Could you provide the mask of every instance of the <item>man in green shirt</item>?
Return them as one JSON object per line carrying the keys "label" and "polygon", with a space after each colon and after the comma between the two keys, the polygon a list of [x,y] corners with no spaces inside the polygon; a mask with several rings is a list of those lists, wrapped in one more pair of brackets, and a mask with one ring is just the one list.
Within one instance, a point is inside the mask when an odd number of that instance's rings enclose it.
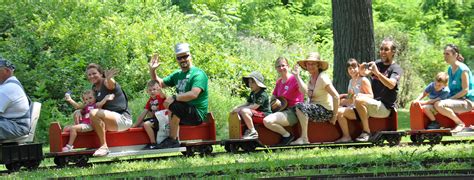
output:
{"label": "man in green shirt", "polygon": [[181,146],[178,140],[178,130],[180,124],[187,125],[200,125],[206,118],[208,107],[208,78],[205,72],[199,68],[192,66],[192,58],[189,47],[189,44],[185,43],[178,43],[175,48],[176,59],[181,69],[177,70],[163,79],[159,78],[155,72],[159,64],[158,59],[158,55],[154,55],[149,64],[150,72],[152,79],[159,81],[163,88],[168,87],[176,87],[176,94],[168,97],[165,101],[165,107],[172,111],[171,118],[169,123],[170,127],[170,133],[169,137],[159,144],[157,148],[173,148]]}

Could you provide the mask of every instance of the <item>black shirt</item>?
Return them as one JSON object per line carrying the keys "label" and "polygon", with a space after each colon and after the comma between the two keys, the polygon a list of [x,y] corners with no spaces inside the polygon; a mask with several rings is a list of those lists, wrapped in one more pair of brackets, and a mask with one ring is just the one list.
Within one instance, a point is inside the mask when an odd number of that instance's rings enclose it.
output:
{"label": "black shirt", "polygon": [[401,67],[397,64],[393,63],[389,65],[385,65],[380,59],[375,61],[377,67],[379,71],[380,72],[386,77],[396,80],[396,84],[394,88],[389,90],[388,86],[387,88],[373,73],[371,78],[372,80],[372,88],[374,95],[374,99],[382,102],[386,108],[390,109],[394,109],[396,106],[395,101],[396,103],[399,87],[399,81],[403,73],[403,71]]}
{"label": "black shirt", "polygon": [[[104,99],[106,95],[110,94],[114,94],[114,99],[108,101],[103,105],[102,109],[113,111],[122,114],[126,112],[126,113],[130,114],[130,112],[128,109],[128,101],[126,96],[121,87],[117,82],[115,85],[115,89],[111,90],[107,89],[107,88],[103,82],[101,86],[98,91],[94,91],[95,93],[96,101],[99,102]],[[95,85],[93,85],[93,89],[95,89]]]}

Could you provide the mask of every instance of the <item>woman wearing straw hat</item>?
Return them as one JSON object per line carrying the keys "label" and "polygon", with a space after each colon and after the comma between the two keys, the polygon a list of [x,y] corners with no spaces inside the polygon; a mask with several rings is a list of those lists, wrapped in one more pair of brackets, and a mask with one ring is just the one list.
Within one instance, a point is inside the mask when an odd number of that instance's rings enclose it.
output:
{"label": "woman wearing straw hat", "polygon": [[[272,99],[280,99],[287,102],[287,109],[282,111],[275,112],[265,117],[263,120],[264,125],[269,129],[279,134],[283,137],[277,145],[285,145],[289,144],[293,139],[294,141],[294,136],[283,128],[287,126],[292,126],[298,122],[298,119],[295,113],[294,106],[304,100],[304,94],[299,91],[298,83],[294,75],[292,75],[288,69],[289,65],[287,59],[283,57],[279,57],[275,62],[275,68],[280,76],[280,78],[276,81],[276,85],[274,90]],[[281,107],[285,107],[284,105]]]}
{"label": "woman wearing straw hat", "polygon": [[296,104],[296,112],[301,128],[301,136],[290,144],[306,144],[310,143],[308,139],[308,121],[321,122],[334,121],[337,116],[335,115],[338,111],[339,101],[339,95],[332,83],[328,75],[324,71],[328,69],[328,62],[320,59],[319,53],[315,52],[311,52],[305,60],[298,61],[298,65],[303,69],[308,71],[310,74],[310,80],[306,85],[299,75],[299,69],[296,65],[292,71],[298,82],[299,90],[303,93],[308,95],[308,102]]}

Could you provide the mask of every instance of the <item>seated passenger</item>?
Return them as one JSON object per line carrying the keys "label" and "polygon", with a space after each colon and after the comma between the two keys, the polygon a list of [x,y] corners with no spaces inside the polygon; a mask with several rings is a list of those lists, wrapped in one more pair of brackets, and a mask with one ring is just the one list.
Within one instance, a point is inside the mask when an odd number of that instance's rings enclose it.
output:
{"label": "seated passenger", "polygon": [[155,136],[156,128],[157,130],[158,121],[155,115],[157,111],[165,110],[164,103],[166,96],[161,89],[159,82],[155,80],[150,80],[147,84],[147,92],[150,96],[146,104],[144,109],[140,115],[137,120],[131,127],[139,127],[143,126],[150,140],[150,144],[146,145],[144,149],[153,149],[157,148],[156,140]]}
{"label": "seated passenger", "polygon": [[65,147],[61,150],[64,152],[68,152],[72,150],[74,141],[77,136],[77,132],[88,132],[93,130],[91,123],[89,112],[94,109],[102,108],[106,101],[114,99],[114,95],[112,94],[107,95],[100,103],[96,103],[96,99],[94,96],[94,91],[90,90],[82,92],[82,98],[83,104],[75,102],[71,97],[69,92],[65,94],[65,100],[73,106],[76,110],[80,110],[82,116],[79,121],[74,121],[75,125],[65,127],[63,132],[70,132],[70,137],[68,142]]}
{"label": "seated passenger", "polygon": [[292,75],[288,69],[289,67],[288,60],[283,57],[279,57],[275,63],[275,68],[280,76],[280,77],[277,81],[274,89],[272,98],[282,97],[286,99],[288,103],[288,108],[280,112],[275,112],[265,117],[263,121],[266,128],[270,129],[270,130],[278,133],[283,137],[277,145],[287,145],[296,138],[283,127],[289,126],[293,126],[298,122],[298,118],[296,116],[294,106],[298,103],[303,102],[304,98],[304,94],[300,92],[299,88],[298,83],[294,75]]}
{"label": "seated passenger", "polygon": [[299,66],[310,73],[310,78],[307,85],[304,83],[300,75],[298,66],[295,66],[292,72],[295,76],[297,80],[300,92],[308,95],[308,102],[302,103],[298,103],[296,106],[296,112],[301,128],[301,136],[290,144],[306,144],[310,143],[308,137],[308,121],[321,122],[335,121],[339,105],[339,94],[335,89],[328,75],[324,71],[328,69],[328,62],[320,59],[320,54],[312,51],[306,59],[298,62]]}
{"label": "seated passenger", "polygon": [[470,112],[474,107],[474,79],[472,73],[470,69],[467,65],[463,63],[464,59],[460,53],[459,49],[456,45],[452,44],[448,44],[444,49],[444,58],[446,62],[450,65],[448,69],[448,73],[449,77],[448,85],[450,90],[449,98],[444,100],[439,101],[434,104],[435,109],[441,114],[447,117],[455,122],[456,126],[451,132],[455,133],[461,131],[465,128],[465,123],[454,113]]}
{"label": "seated passenger", "polygon": [[[110,152],[107,145],[106,131],[124,131],[129,129],[133,123],[132,120],[131,114],[128,107],[128,99],[118,82],[113,79],[118,74],[118,70],[114,69],[104,71],[98,64],[90,63],[86,69],[86,74],[89,81],[92,85],[92,89],[97,100],[97,101],[107,100],[101,109],[93,109],[89,112],[92,126],[98,137],[101,146],[94,152],[93,156],[105,156]],[[79,120],[82,115],[77,110],[74,117]],[[114,94],[114,98],[110,100],[110,94]]]}
{"label": "seated passenger", "polygon": [[[430,83],[420,95],[413,101],[421,104],[423,109],[424,109],[424,114],[430,119],[430,123],[428,124],[427,129],[439,129],[440,127],[439,123],[438,123],[435,118],[435,114],[438,112],[434,109],[433,104],[438,101],[446,99],[449,95],[449,89],[447,86],[448,81],[448,77],[447,73],[443,72],[441,72],[436,75],[435,80],[435,81]],[[427,96],[428,96],[430,100],[427,100],[423,101],[422,99]]]}
{"label": "seated passenger", "polygon": [[[353,113],[352,108],[354,108],[354,103],[355,97],[364,96],[368,97],[373,98],[373,94],[371,85],[369,80],[365,77],[360,75],[361,74],[359,70],[359,64],[356,59],[351,58],[347,62],[347,71],[351,78],[348,85],[348,92],[346,96],[341,96],[341,106],[344,106],[338,109],[337,120],[343,134],[341,138],[335,141],[339,143],[346,142],[350,142],[353,140],[350,136],[346,117],[354,116],[347,113]],[[330,122],[334,124],[336,122]]]}
{"label": "seated passenger", "polygon": [[[399,65],[395,63],[394,59],[396,52],[396,47],[395,41],[390,38],[385,38],[381,44],[379,54],[381,59],[374,62],[364,63],[361,69],[364,75],[371,73],[371,80],[372,90],[374,94],[374,98],[359,96],[355,98],[355,109],[345,109],[350,112],[345,114],[346,119],[355,120],[360,119],[362,123],[363,131],[357,139],[355,140],[363,142],[368,141],[371,135],[368,121],[369,117],[384,118],[389,117],[392,110],[395,109],[398,91],[398,84],[403,72],[403,71]],[[368,66],[368,69],[365,67]]]}
{"label": "seated passenger", "polygon": [[258,72],[254,71],[249,75],[242,78],[246,86],[250,88],[251,91],[246,103],[237,107],[233,109],[233,112],[238,113],[239,115],[244,121],[248,129],[244,133],[243,139],[258,139],[258,134],[254,127],[253,120],[254,117],[258,117],[263,118],[271,113],[270,107],[269,96],[265,91],[267,87],[263,83],[264,79],[262,75]]}
{"label": "seated passenger", "polygon": [[23,88],[23,87],[17,78],[13,75],[15,67],[11,62],[4,59],[0,57],[0,141],[5,140],[12,139],[26,135],[29,133],[31,125],[30,121],[29,106],[29,101]]}
{"label": "seated passenger", "polygon": [[185,43],[176,44],[175,50],[176,60],[181,69],[174,72],[163,79],[158,77],[155,71],[159,65],[159,59],[157,55],[154,55],[149,64],[151,78],[160,82],[163,88],[176,86],[176,93],[178,94],[166,98],[165,103],[165,107],[171,111],[170,128],[170,136],[157,146],[160,148],[170,148],[179,147],[180,145],[178,138],[179,124],[188,125],[198,125],[202,123],[202,121],[206,119],[208,108],[208,78],[205,72],[199,68],[192,65],[192,56],[189,48],[189,44]]}

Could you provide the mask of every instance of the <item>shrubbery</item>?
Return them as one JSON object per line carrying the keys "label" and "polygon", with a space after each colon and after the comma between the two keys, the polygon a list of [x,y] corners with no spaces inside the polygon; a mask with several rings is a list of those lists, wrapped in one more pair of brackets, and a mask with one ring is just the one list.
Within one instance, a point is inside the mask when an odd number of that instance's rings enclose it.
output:
{"label": "shrubbery", "polygon": [[[124,88],[131,98],[130,105],[136,118],[143,108],[143,104],[147,97],[143,90],[149,77],[147,63],[150,56],[156,52],[160,53],[162,64],[159,69],[159,75],[164,76],[178,68],[175,61],[173,47],[178,42],[190,42],[195,65],[205,70],[211,79],[210,84],[210,111],[214,112],[217,120],[218,136],[224,138],[226,134],[227,113],[234,105],[242,103],[242,97],[249,92],[241,82],[241,77],[254,70],[260,71],[265,77],[265,83],[272,88],[277,75],[273,67],[274,60],[279,56],[288,57],[292,65],[311,51],[318,51],[332,64],[333,54],[331,5],[330,1],[318,2],[306,0],[291,3],[285,6],[276,0],[266,1],[197,1],[175,1],[158,3],[113,1],[101,2],[36,2],[17,2],[0,4],[0,55],[13,61],[18,66],[16,74],[25,86],[27,93],[34,99],[43,103],[41,118],[38,130],[40,141],[47,141],[47,129],[51,121],[71,122],[70,114],[73,110],[62,98],[67,90],[73,90],[73,97],[78,101],[80,92],[91,87],[84,75],[86,64],[93,62],[100,64],[107,68],[119,68],[121,73],[116,79]],[[472,5],[467,2],[447,3],[427,3],[421,0],[407,0],[403,3],[384,1],[373,1],[375,35],[377,44],[385,36],[394,36],[400,43],[403,50],[398,58],[406,73],[402,82],[400,104],[406,106],[432,78],[439,71],[445,71],[447,66],[442,58],[442,48],[448,41],[460,45],[468,64],[474,55],[468,45],[473,42],[472,27]],[[328,71],[332,75],[332,67]]]}

